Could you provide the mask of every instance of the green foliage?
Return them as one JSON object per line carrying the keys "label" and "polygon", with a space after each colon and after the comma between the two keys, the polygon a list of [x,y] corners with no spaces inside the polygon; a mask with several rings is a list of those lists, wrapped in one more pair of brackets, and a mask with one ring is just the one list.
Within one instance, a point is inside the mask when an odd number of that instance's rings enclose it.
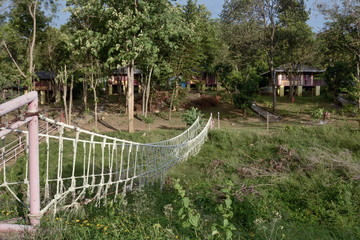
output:
{"label": "green foliage", "polygon": [[181,207],[178,212],[178,216],[179,216],[182,222],[182,226],[185,228],[189,228],[194,230],[196,235],[200,228],[200,215],[193,207],[189,198],[189,197],[186,196],[186,192],[185,191],[180,184],[180,180],[176,178],[174,187],[177,191],[179,196],[180,196],[180,205]]}
{"label": "green foliage", "polygon": [[350,93],[356,86],[356,79],[353,74],[353,70],[351,66],[344,62],[337,62],[333,65],[328,67],[325,73],[325,80],[327,84],[328,91],[335,97],[340,93],[349,91]]}
{"label": "green foliage", "polygon": [[251,105],[255,100],[257,96],[258,92],[258,85],[257,81],[251,80],[246,82],[242,82],[237,85],[238,87],[239,92],[234,94],[233,95],[233,99],[235,106],[241,109],[245,109],[251,106]]}
{"label": "green foliage", "polygon": [[[31,87],[31,79],[34,78],[34,66],[37,69],[41,69],[41,64],[42,50],[43,50],[41,45],[46,41],[45,37],[45,33],[49,27],[51,17],[47,16],[44,10],[47,6],[53,10],[57,6],[51,1],[30,1],[17,0],[7,3],[8,7],[4,7],[0,14],[0,24],[1,46],[0,50],[1,54],[0,61],[0,87]],[[33,34],[35,34],[35,44],[31,45],[33,38]],[[34,20],[36,20],[36,31],[34,31]],[[35,13],[34,17],[31,15]]]}
{"label": "green foliage", "polygon": [[[358,216],[360,212],[360,188],[358,182],[360,170],[360,135],[352,127],[326,126],[296,126],[269,134],[250,130],[215,130],[210,132],[208,140],[198,155],[179,165],[169,172],[162,189],[157,185],[144,188],[128,194],[125,199],[117,195],[117,201],[108,195],[107,202],[91,203],[74,211],[60,212],[55,218],[44,216],[36,239],[168,239],[264,239],[358,239],[360,235]],[[22,209],[11,203],[3,193],[0,200],[1,211],[0,218],[5,219],[11,216],[17,216]],[[9,181],[21,176],[20,172],[26,170],[25,159],[18,159],[16,171],[8,167]],[[155,141],[178,133],[162,130],[147,133],[148,141]],[[136,141],[145,141],[142,132],[131,134],[119,132],[110,134]],[[63,157],[71,159],[72,153],[70,152]],[[70,142],[65,148],[72,146]],[[54,145],[50,150],[58,148]],[[53,233],[50,237],[48,231]]]}
{"label": "green foliage", "polygon": [[144,123],[150,124],[154,123],[154,118],[149,116],[148,117],[144,117],[143,120],[146,122]]}
{"label": "green foliage", "polygon": [[322,119],[324,115],[325,110],[324,108],[320,108],[318,109],[313,111],[311,115],[312,115],[313,118],[318,119]]}
{"label": "green foliage", "polygon": [[[331,66],[339,62],[345,62],[349,68],[355,69],[360,62],[360,44],[358,32],[359,32],[358,17],[359,1],[345,0],[337,4],[319,4],[318,7],[320,11],[325,17],[327,19],[324,30],[319,35],[319,37],[322,41],[322,49],[319,50],[324,53],[322,61],[326,66],[329,62]],[[360,76],[357,76],[358,79]]]}
{"label": "green foliage", "polygon": [[185,112],[182,116],[182,120],[189,126],[193,124],[198,117],[201,118],[203,117],[203,115],[200,110],[194,107],[191,108],[191,109],[185,111]]}
{"label": "green foliage", "polygon": [[[358,157],[360,153],[358,149],[358,139],[352,139],[353,130],[345,128],[335,128],[331,126],[317,127],[295,127],[288,131],[282,131],[270,136],[244,131],[239,132],[221,131],[215,131],[210,134],[210,142],[196,158],[184,164],[188,166],[179,166],[173,174],[180,177],[191,169],[198,169],[197,174],[187,175],[187,183],[193,186],[200,184],[194,191],[198,194],[210,197],[206,189],[210,189],[214,192],[214,186],[222,186],[226,179],[230,179],[235,183],[242,183],[234,186],[235,192],[233,202],[235,228],[240,229],[243,236],[259,235],[266,239],[272,236],[281,239],[283,234],[287,236],[292,236],[296,233],[296,239],[306,239],[308,235],[296,231],[297,226],[311,229],[311,236],[325,236],[333,234],[342,240],[354,233],[357,237],[359,233],[356,229],[356,214],[360,211],[355,200],[359,190],[353,178],[358,175],[359,167]],[[349,198],[344,202],[340,196],[344,190]],[[258,225],[254,223],[256,219],[263,219],[263,225]],[[344,227],[349,234],[342,235]],[[274,212],[278,212],[282,217],[274,216]],[[226,197],[219,193],[222,199]],[[316,223],[317,228],[311,228]]]}
{"label": "green foliage", "polygon": [[231,181],[227,181],[227,185],[222,191],[225,195],[225,199],[223,203],[217,206],[217,209],[222,216],[223,220],[222,221],[222,225],[217,224],[213,224],[212,229],[212,236],[221,235],[218,229],[219,229],[223,232],[226,237],[226,239],[232,239],[233,237],[233,231],[237,229],[236,228],[234,224],[229,221],[234,217],[233,203],[232,196],[234,193],[233,189],[234,185]]}

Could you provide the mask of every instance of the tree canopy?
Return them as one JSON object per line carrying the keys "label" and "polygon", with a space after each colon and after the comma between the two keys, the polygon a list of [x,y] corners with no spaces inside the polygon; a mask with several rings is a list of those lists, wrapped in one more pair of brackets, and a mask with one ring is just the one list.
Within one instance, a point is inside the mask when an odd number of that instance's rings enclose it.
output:
{"label": "tree canopy", "polygon": [[[346,65],[349,75],[344,86],[349,91],[356,81],[360,81],[360,35],[359,19],[360,9],[358,0],[344,0],[338,5],[319,4],[318,8],[327,19],[324,29],[315,35],[307,22],[310,12],[307,8],[304,0],[225,0],[220,19],[211,19],[209,11],[195,0],[187,0],[185,4],[181,5],[168,0],[126,0],[122,1],[110,0],[66,0],[67,9],[71,15],[67,23],[59,28],[51,27],[53,11],[56,7],[56,1],[22,0],[11,0],[9,6],[5,6],[0,13],[1,54],[0,59],[0,87],[7,88],[15,85],[31,88],[36,77],[34,73],[40,70],[50,71],[68,76],[62,81],[54,79],[54,85],[59,89],[68,85],[70,79],[75,76],[74,84],[82,87],[82,95],[85,108],[87,108],[87,94],[90,89],[96,101],[100,89],[117,69],[125,68],[127,75],[127,102],[129,118],[129,131],[133,131],[134,90],[133,85],[135,68],[141,70],[143,91],[143,113],[146,117],[150,95],[156,85],[174,89],[176,95],[176,86],[169,79],[173,77],[187,81],[206,74],[214,74],[230,94],[238,96],[250,89],[257,89],[262,83],[260,73],[269,72],[271,77],[269,84],[273,90],[273,106],[276,111],[276,80],[274,76],[275,66],[287,64],[290,74],[300,64],[311,65],[328,69],[329,87],[336,78],[332,76]],[[340,91],[338,87],[330,91]],[[351,73],[357,78],[350,78]]]}

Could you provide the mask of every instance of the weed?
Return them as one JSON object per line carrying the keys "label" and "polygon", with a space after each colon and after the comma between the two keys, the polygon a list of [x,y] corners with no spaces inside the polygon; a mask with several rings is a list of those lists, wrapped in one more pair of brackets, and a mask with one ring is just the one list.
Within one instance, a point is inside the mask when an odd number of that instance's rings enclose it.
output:
{"label": "weed", "polygon": [[227,187],[225,187],[222,191],[225,195],[225,199],[223,203],[219,205],[218,205],[217,209],[221,215],[223,219],[222,220],[222,224],[213,224],[212,229],[212,236],[221,235],[220,232],[221,230],[224,234],[226,239],[232,239],[233,235],[233,231],[237,229],[234,224],[230,222],[234,215],[232,204],[233,203],[232,198],[233,190],[232,190],[234,185],[231,181],[227,181]]}
{"label": "weed", "polygon": [[322,119],[324,115],[325,110],[324,108],[320,108],[316,110],[315,110],[311,113],[312,117],[316,119]]}
{"label": "weed", "polygon": [[189,197],[186,196],[186,192],[185,191],[180,184],[180,180],[176,178],[175,184],[174,186],[178,193],[181,199],[180,202],[181,207],[179,211],[178,210],[178,215],[182,221],[182,227],[194,230],[196,237],[198,237],[198,233],[200,229],[200,215],[192,206],[192,204],[189,198]]}
{"label": "weed", "polygon": [[263,218],[259,218],[254,221],[255,226],[260,235],[262,235],[264,239],[268,240],[279,239],[285,239],[286,235],[283,232],[284,226],[279,224],[281,224],[282,216],[279,212],[275,211],[272,213],[274,214],[273,218],[269,221],[264,220]]}

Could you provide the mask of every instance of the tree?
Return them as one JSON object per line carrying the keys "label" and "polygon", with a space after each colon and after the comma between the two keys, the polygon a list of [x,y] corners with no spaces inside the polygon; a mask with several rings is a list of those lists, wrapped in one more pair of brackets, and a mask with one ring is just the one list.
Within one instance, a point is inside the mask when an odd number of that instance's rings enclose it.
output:
{"label": "tree", "polygon": [[305,10],[307,9],[303,0],[280,0],[279,7],[279,22],[280,26],[278,31],[279,47],[279,53],[278,53],[284,64],[290,84],[290,92],[289,97],[292,101],[294,92],[295,80],[299,80],[299,67],[304,64],[312,61],[312,47],[314,43],[314,38],[310,27],[306,22],[309,17],[309,12]]}
{"label": "tree", "polygon": [[204,71],[207,73],[213,72],[218,51],[217,50],[219,38],[216,34],[216,28],[215,23],[210,20],[210,14],[206,9],[204,5],[198,5],[196,0],[188,0],[186,4],[182,8],[182,20],[179,21],[182,27],[178,38],[173,40],[176,47],[175,51],[173,51],[168,60],[170,68],[172,69],[172,93],[169,112],[169,121],[171,118],[171,114],[173,109],[174,101],[177,97],[178,93],[178,79],[189,82],[194,76],[201,77]]}
{"label": "tree", "polygon": [[104,48],[106,35],[106,28],[104,28],[107,19],[104,14],[104,6],[102,2],[93,0],[89,1],[79,0],[72,0],[67,2],[70,6],[69,10],[72,14],[68,25],[72,25],[69,30],[72,37],[70,41],[70,45],[74,58],[75,66],[80,69],[83,77],[83,100],[86,108],[87,106],[87,90],[89,85],[93,93],[94,107],[94,115],[95,129],[97,129],[98,117],[98,94],[97,96],[98,87],[105,73],[103,64],[105,61],[107,55],[105,53],[106,49]]}
{"label": "tree", "polygon": [[237,91],[233,94],[233,101],[236,107],[243,110],[244,112],[244,116],[246,116],[246,109],[252,105],[252,104],[255,100],[259,90],[258,88],[259,82],[259,78],[255,71],[254,73],[253,71],[250,75],[245,76],[240,73],[234,73],[233,77],[236,78],[236,83],[237,81],[236,87]]}
{"label": "tree", "polygon": [[[334,4],[332,7],[325,4],[319,4],[318,7],[321,12],[327,17],[328,21],[323,32],[322,32],[320,36],[328,47],[327,47],[330,57],[336,56],[332,61],[333,64],[338,61],[346,61],[350,65],[356,66],[356,81],[352,84],[355,86],[360,86],[360,23],[359,19],[360,11],[360,4],[359,0],[345,0],[341,1],[341,5]],[[360,110],[360,94],[358,91],[358,105]],[[342,59],[338,59],[339,55]],[[359,87],[354,88],[358,89]]]}
{"label": "tree", "polygon": [[143,114],[146,118],[149,107],[149,102],[152,85],[152,78],[155,77],[167,82],[169,77],[170,65],[168,61],[178,47],[177,40],[181,35],[181,33],[185,31],[180,29],[183,23],[181,13],[181,9],[178,7],[174,7],[167,1],[158,1],[157,4],[149,4],[149,15],[151,15],[151,20],[147,23],[143,33],[147,35],[149,42],[148,47],[143,50],[140,54],[136,66],[142,70],[144,77],[143,85]]}
{"label": "tree", "polygon": [[251,42],[255,42],[261,46],[261,50],[264,51],[266,58],[269,72],[270,72],[271,83],[273,90],[273,110],[276,111],[276,80],[274,75],[274,71],[276,52],[278,48],[278,41],[276,33],[279,27],[279,0],[257,0],[253,1],[241,0],[225,0],[224,8],[221,15],[222,21],[228,24],[239,26],[247,32],[255,30],[255,32],[248,37],[246,34],[241,34],[245,37],[241,40],[242,44],[250,44]]}
{"label": "tree", "polygon": [[108,49],[108,56],[106,62],[108,66],[118,68],[126,65],[127,73],[127,83],[128,87],[127,94],[128,120],[128,132],[134,132],[134,74],[135,62],[141,53],[151,46],[151,42],[147,34],[149,21],[151,21],[151,16],[149,16],[149,9],[153,1],[147,1],[149,2],[135,0],[115,1],[110,0],[106,1],[107,7],[103,8],[103,14],[107,17],[105,37],[106,35],[105,43]]}
{"label": "tree", "polygon": [[349,63],[341,62],[337,62],[332,66],[328,66],[328,67],[325,73],[325,79],[327,86],[328,90],[334,99],[335,100],[339,93],[344,92],[350,92],[357,87],[354,83],[355,76],[354,76],[352,67],[347,64]]}
{"label": "tree", "polygon": [[[1,42],[2,46],[18,71],[19,75],[23,78],[26,86],[31,87],[34,78],[35,68],[35,58],[36,42],[41,38],[41,34],[46,28],[50,20],[41,9],[42,5],[51,6],[53,10],[56,6],[49,1],[41,2],[38,0],[13,0],[12,4],[9,8],[9,12],[6,17],[2,27],[5,27],[6,31],[2,38]],[[22,46],[28,46],[25,48]],[[25,67],[27,63],[27,68]]]}

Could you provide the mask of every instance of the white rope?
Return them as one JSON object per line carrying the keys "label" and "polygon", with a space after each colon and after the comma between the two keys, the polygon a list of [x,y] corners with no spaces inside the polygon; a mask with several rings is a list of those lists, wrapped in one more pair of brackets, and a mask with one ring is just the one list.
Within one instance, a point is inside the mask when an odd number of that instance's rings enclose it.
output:
{"label": "white rope", "polygon": [[49,137],[47,134],[46,139],[46,168],[45,185],[45,195],[44,193],[45,200],[48,200],[50,196],[49,189],[49,168],[50,152],[50,148]]}
{"label": "white rope", "polygon": [[[186,131],[175,137],[164,141],[152,143],[139,143],[115,138],[95,133],[72,126],[41,116],[40,118],[48,124],[57,126],[59,130],[58,135],[40,134],[38,135],[45,138],[46,150],[45,159],[40,159],[46,161],[44,173],[44,185],[42,207],[41,213],[45,213],[51,209],[55,211],[73,206],[79,206],[80,201],[87,202],[93,200],[98,202],[109,194],[110,188],[115,194],[115,200],[119,193],[126,194],[126,192],[138,187],[159,182],[162,188],[167,170],[176,164],[199,152],[201,145],[205,142],[211,123],[211,117],[203,128],[198,118]],[[26,183],[27,179],[27,169],[24,181],[7,183],[4,175],[4,183],[0,187],[7,187],[11,185]],[[65,129],[75,130],[75,134],[64,134]],[[57,149],[49,146],[56,141],[59,145]],[[16,132],[23,133],[27,135],[27,131],[16,130]],[[56,171],[51,173],[55,166]],[[83,168],[80,172],[78,166]]]}

